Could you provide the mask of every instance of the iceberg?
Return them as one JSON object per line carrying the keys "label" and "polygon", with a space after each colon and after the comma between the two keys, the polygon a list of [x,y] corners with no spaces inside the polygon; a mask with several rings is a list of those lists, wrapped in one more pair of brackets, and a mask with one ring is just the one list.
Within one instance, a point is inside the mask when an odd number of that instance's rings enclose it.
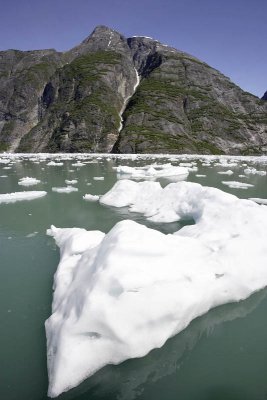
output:
{"label": "iceberg", "polygon": [[31,200],[45,196],[48,193],[45,191],[23,191],[21,192],[16,192],[10,193],[0,194],[0,203],[13,203],[18,201]]}
{"label": "iceberg", "polygon": [[[140,167],[120,166],[114,168],[117,172],[118,178],[129,178],[138,180],[143,179],[151,179],[164,178],[177,177],[180,179],[185,179],[189,173],[189,169],[182,166],[173,166],[170,164],[164,164],[160,165],[156,164],[151,164],[153,165],[148,165],[144,167]],[[188,166],[190,164],[185,165]]]}
{"label": "iceberg", "polygon": [[85,194],[83,197],[84,200],[94,202],[98,201],[100,197],[99,195]]}
{"label": "iceberg", "polygon": [[267,208],[249,200],[241,199],[217,189],[190,182],[171,183],[163,189],[157,182],[133,182],[125,180],[115,184],[116,191],[123,193],[123,199],[112,195],[112,190],[101,198],[100,202],[106,197],[118,207],[127,204],[137,204],[141,212],[147,212],[149,205],[141,204],[140,195],[144,201],[151,201],[151,207],[158,207],[157,221],[172,220],[191,218],[196,224],[184,227],[173,234],[166,234],[129,220],[118,222],[108,234],[76,228],[57,228],[53,226],[46,232],[54,238],[60,250],[60,261],[54,279],[54,291],[51,317],[46,321],[47,355],[49,382],[48,396],[55,397],[75,386],[107,364],[117,364],[127,359],[145,356],[153,349],[161,347],[168,339],[186,328],[193,319],[222,304],[240,301],[267,285],[267,244],[266,240]]}
{"label": "iceberg", "polygon": [[242,189],[246,189],[250,187],[252,187],[255,185],[246,183],[235,181],[222,181],[222,184],[226,185],[231,188]]}
{"label": "iceberg", "polygon": [[24,177],[19,180],[18,184],[24,186],[32,186],[40,183],[41,181],[35,178],[29,177]]}
{"label": "iceberg", "polygon": [[72,186],[68,186],[66,187],[52,187],[52,191],[54,192],[61,193],[66,193],[77,192],[78,190],[79,189]]}

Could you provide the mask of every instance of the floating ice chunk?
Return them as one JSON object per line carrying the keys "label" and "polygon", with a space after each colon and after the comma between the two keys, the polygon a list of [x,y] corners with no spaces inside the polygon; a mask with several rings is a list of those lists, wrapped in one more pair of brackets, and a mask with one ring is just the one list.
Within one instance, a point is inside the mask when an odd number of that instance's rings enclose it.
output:
{"label": "floating ice chunk", "polygon": [[178,164],[180,165],[178,166],[185,167],[192,167],[193,165],[193,163],[191,163],[182,162]]}
{"label": "floating ice chunk", "polygon": [[68,185],[77,184],[78,181],[75,179],[71,180],[67,180],[66,178],[65,183]]}
{"label": "floating ice chunk", "polygon": [[27,235],[26,234],[26,238],[30,238],[34,237],[39,233],[36,231],[34,232]]}
{"label": "floating ice chunk", "polygon": [[64,165],[63,162],[59,162],[51,161],[47,163],[47,166],[63,166]]}
{"label": "floating ice chunk", "polygon": [[229,186],[230,188],[247,189],[248,187],[252,187],[255,185],[246,183],[235,181],[222,181],[222,184]]}
{"label": "floating ice chunk", "polygon": [[3,176],[0,176],[0,178],[7,178],[9,176],[5,175],[1,175]]}
{"label": "floating ice chunk", "polygon": [[96,195],[89,194],[85,194],[83,197],[83,199],[88,201],[95,202],[99,200],[100,196]]}
{"label": "floating ice chunk", "polygon": [[72,166],[77,167],[81,167],[87,164],[80,162],[75,162],[77,163],[73,163]]}
{"label": "floating ice chunk", "polygon": [[245,170],[244,168],[244,173],[247,175],[251,174],[255,175],[255,174],[259,175],[264,176],[266,175],[266,171],[262,170],[257,170],[254,168],[246,168]]}
{"label": "floating ice chunk", "polygon": [[13,168],[11,166],[7,166],[2,168],[4,170],[9,170]]}
{"label": "floating ice chunk", "polygon": [[52,191],[55,192],[62,193],[66,193],[77,192],[78,190],[79,189],[71,186],[66,186],[68,187],[52,187]]}
{"label": "floating ice chunk", "polygon": [[[169,164],[161,165],[148,165],[144,167],[139,167],[119,166],[114,168],[117,172],[119,178],[126,176],[132,179],[137,179],[159,178],[180,177],[183,179],[187,177],[189,173],[187,168],[179,166],[173,166]],[[196,167],[191,167],[194,168]]]}
{"label": "floating ice chunk", "polygon": [[105,205],[117,207],[129,207],[129,211],[141,213],[149,220],[155,222],[173,222],[178,221],[191,211],[194,215],[193,209],[197,206],[194,200],[194,196],[192,202],[192,194],[194,189],[196,195],[202,196],[202,186],[199,184],[193,184],[193,190],[191,187],[191,196],[187,199],[186,203],[180,201],[181,196],[185,196],[185,192],[189,191],[186,182],[172,183],[163,188],[161,186],[159,182],[136,182],[129,180],[120,180],[114,185],[112,189],[100,198],[100,203]]}
{"label": "floating ice chunk", "polygon": [[218,171],[218,174],[225,175],[232,175],[234,172],[232,170],[228,170],[226,171]]}
{"label": "floating ice chunk", "polygon": [[11,203],[19,201],[27,200],[31,200],[45,196],[48,193],[45,191],[25,191],[21,192],[14,192],[12,193],[0,194],[0,203]]}
{"label": "floating ice chunk", "polygon": [[194,176],[199,177],[206,177],[206,175],[204,174],[197,174]]}
{"label": "floating ice chunk", "polygon": [[267,199],[259,198],[249,198],[249,200],[251,200],[259,204],[267,205]]}
{"label": "floating ice chunk", "polygon": [[[117,364],[129,358],[144,356],[154,348],[161,347],[168,339],[187,327],[192,320],[218,305],[241,300],[267,285],[267,244],[266,239],[267,209],[247,200],[243,200],[214,188],[203,187],[196,183],[182,182],[170,185],[165,195],[168,199],[169,208],[177,207],[186,217],[195,219],[195,225],[185,227],[173,235],[166,235],[129,220],[120,222],[106,235],[99,233],[96,241],[95,233],[77,229],[59,229],[53,228],[49,232],[55,239],[60,249],[61,257],[54,283],[53,314],[46,322],[49,384],[49,396],[54,397],[76,385],[107,364]],[[148,187],[158,185],[154,182],[141,182]],[[141,183],[132,182],[138,188]]]}
{"label": "floating ice chunk", "polygon": [[100,177],[97,176],[92,178],[95,179],[93,180],[100,181],[104,180],[104,177],[98,176]]}
{"label": "floating ice chunk", "polygon": [[18,184],[24,186],[32,186],[37,184],[41,182],[41,181],[35,178],[29,177],[24,177],[19,180]]}

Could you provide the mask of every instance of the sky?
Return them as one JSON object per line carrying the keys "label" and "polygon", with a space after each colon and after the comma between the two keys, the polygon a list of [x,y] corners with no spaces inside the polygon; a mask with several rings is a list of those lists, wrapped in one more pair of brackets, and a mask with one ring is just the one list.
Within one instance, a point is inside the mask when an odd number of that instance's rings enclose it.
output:
{"label": "sky", "polygon": [[0,32],[0,50],[12,49],[29,50],[35,49],[54,48],[59,51],[65,51],[78,44],[88,36],[97,25],[105,25],[120,32],[127,37],[138,35],[150,36],[164,43],[191,54],[199,58],[220,71],[243,89],[260,97],[267,89],[267,31],[266,27],[267,5],[267,0],[130,0],[0,0],[1,17]]}

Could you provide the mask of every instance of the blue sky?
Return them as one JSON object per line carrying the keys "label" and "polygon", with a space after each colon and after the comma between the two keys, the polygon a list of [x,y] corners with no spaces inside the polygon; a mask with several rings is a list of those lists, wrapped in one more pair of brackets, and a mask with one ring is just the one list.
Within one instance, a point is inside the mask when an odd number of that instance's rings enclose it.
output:
{"label": "blue sky", "polygon": [[7,1],[1,0],[0,49],[5,50],[9,48],[27,50],[45,48],[54,48],[58,50],[66,50],[79,43],[90,34],[96,25],[103,24],[119,31],[127,37],[134,35],[142,35],[151,36],[163,42],[185,51],[201,59],[228,76],[243,89],[261,97],[267,88],[267,30],[266,26],[267,6],[267,0],[124,0],[11,0]]}

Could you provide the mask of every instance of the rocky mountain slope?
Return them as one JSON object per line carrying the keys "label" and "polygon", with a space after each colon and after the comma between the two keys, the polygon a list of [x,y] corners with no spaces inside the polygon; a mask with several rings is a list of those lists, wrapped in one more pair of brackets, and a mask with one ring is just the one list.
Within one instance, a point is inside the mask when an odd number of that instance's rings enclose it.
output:
{"label": "rocky mountain slope", "polygon": [[0,151],[39,152],[83,152],[164,153],[242,154],[267,154],[267,102],[243,91],[218,71],[190,55],[145,37],[135,37],[127,39],[117,32],[104,26],[99,26],[79,45],[64,54],[54,50],[22,51],[10,50],[0,52]]}

